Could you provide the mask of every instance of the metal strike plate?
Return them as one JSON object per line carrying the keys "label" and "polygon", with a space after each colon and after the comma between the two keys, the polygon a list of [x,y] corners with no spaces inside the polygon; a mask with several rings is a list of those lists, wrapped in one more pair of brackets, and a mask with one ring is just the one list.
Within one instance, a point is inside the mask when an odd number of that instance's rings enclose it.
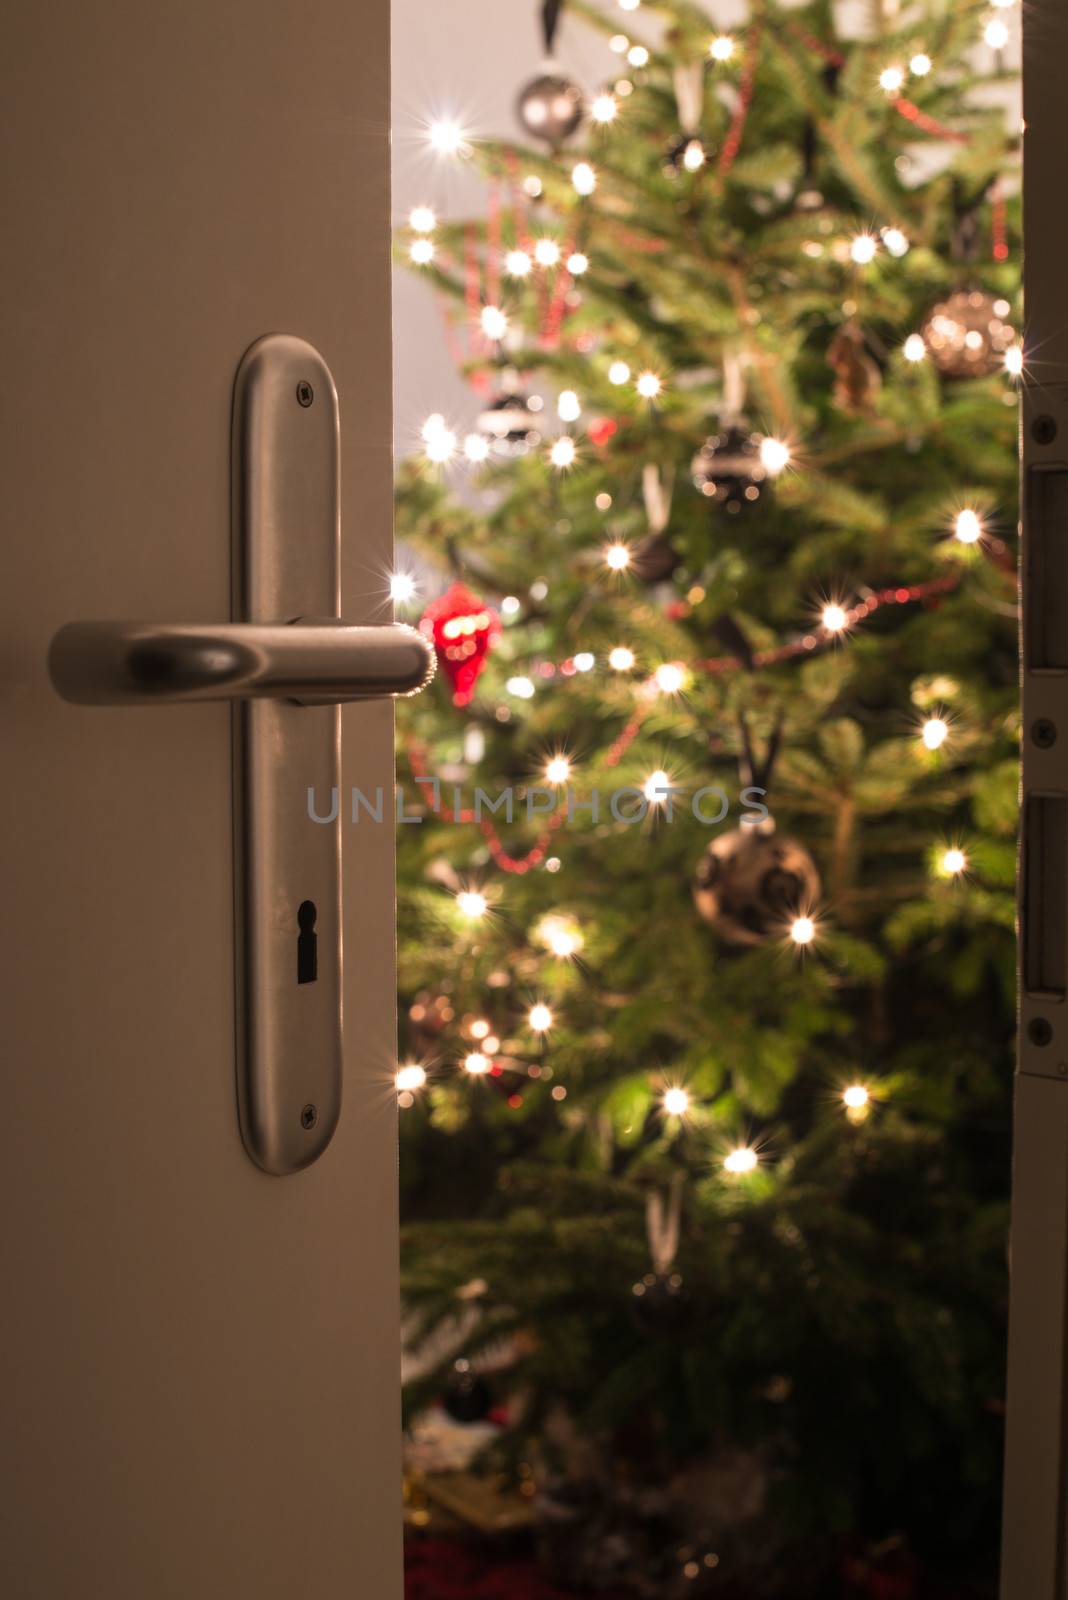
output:
{"label": "metal strike plate", "polygon": [[[306,799],[309,787],[328,799],[340,783],[340,707],[258,699],[233,706],[238,1101],[243,1139],[250,1156],[265,1171],[282,1176],[306,1167],[324,1152],[339,1121],[342,1087],[341,808],[329,824],[310,821]],[[233,619],[253,623],[289,623],[298,618],[334,619],[339,616],[339,417],[336,391],[328,365],[312,346],[290,335],[269,335],[256,342],[243,357],[235,379],[232,431]]]}

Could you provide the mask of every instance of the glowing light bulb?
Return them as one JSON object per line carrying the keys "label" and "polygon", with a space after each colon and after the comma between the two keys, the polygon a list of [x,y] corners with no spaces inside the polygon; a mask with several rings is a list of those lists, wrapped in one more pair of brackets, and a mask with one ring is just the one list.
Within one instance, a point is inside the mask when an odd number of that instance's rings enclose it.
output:
{"label": "glowing light bulb", "polygon": [[505,270],[511,277],[520,278],[528,275],[532,267],[532,261],[530,256],[526,251],[519,249],[512,249],[505,255]]}
{"label": "glowing light bulb", "polygon": [[654,672],[654,679],[657,687],[663,694],[676,694],[682,690],[687,680],[687,674],[685,669],[680,663],[670,662],[659,665]]}
{"label": "glowing light bulb", "polygon": [[574,252],[567,258],[566,265],[568,272],[575,277],[581,276],[588,270],[589,264],[588,256],[581,252]]}
{"label": "glowing light bulb", "polygon": [[482,308],[480,321],[483,333],[489,338],[495,341],[503,339],[508,329],[508,321],[503,311],[498,307],[491,305],[487,305]]}
{"label": "glowing light bulb", "polygon": [[730,60],[735,53],[736,46],[734,38],[729,35],[718,35],[712,39],[709,48],[709,53],[712,59],[722,63]]}
{"label": "glowing light bulb", "polygon": [[868,1089],[860,1084],[851,1084],[842,1092],[842,1099],[847,1108],[854,1110],[864,1109],[868,1104],[870,1097]]}
{"label": "glowing light bulb", "polygon": [[414,577],[408,573],[399,571],[392,574],[389,579],[389,591],[392,602],[403,604],[411,600],[416,592],[416,583]]}
{"label": "glowing light bulb", "polygon": [[436,215],[429,206],[419,205],[413,208],[409,215],[409,225],[413,231],[421,233],[429,233],[436,227]]}
{"label": "glowing light bulb", "polygon": [[662,381],[656,373],[648,370],[641,373],[636,382],[637,393],[644,398],[652,399],[659,395],[662,389]]}
{"label": "glowing light bulb", "polygon": [[491,1024],[487,1019],[481,1018],[477,1018],[471,1023],[469,1031],[474,1038],[478,1040],[485,1040],[491,1031]]}
{"label": "glowing light bulb", "polygon": [[611,123],[616,117],[618,110],[617,102],[614,96],[606,92],[595,97],[590,107],[590,114],[597,123],[604,125]]}
{"label": "glowing light bulb", "polygon": [[831,602],[823,606],[821,613],[821,624],[831,634],[839,633],[847,628],[849,620],[846,609],[840,604],[836,602]]}
{"label": "glowing light bulb", "polygon": [[1016,377],[1022,374],[1024,362],[1023,349],[1019,346],[1011,346],[1006,351],[1004,357],[1004,364],[1005,370],[1009,375]]}
{"label": "glowing light bulb", "polygon": [[528,1023],[531,1029],[536,1032],[545,1032],[552,1028],[553,1022],[553,1014],[549,1006],[541,1001],[533,1005],[528,1014]]}
{"label": "glowing light bulb", "polygon": [[571,763],[565,756],[555,756],[548,761],[545,770],[545,777],[548,782],[554,784],[564,784],[568,782],[571,772]]}
{"label": "glowing light bulb", "polygon": [[571,178],[573,186],[578,194],[585,197],[591,195],[595,190],[597,181],[596,174],[592,166],[587,162],[579,162],[572,169]]}
{"label": "glowing light bulb", "polygon": [[629,566],[631,559],[630,549],[626,544],[616,543],[607,548],[604,557],[607,566],[613,571],[620,572],[624,570]]}
{"label": "glowing light bulb", "polygon": [[921,77],[928,75],[932,69],[932,60],[925,52],[919,52],[910,59],[909,68],[913,75]]}
{"label": "glowing light bulb", "polygon": [[465,890],[459,892],[456,897],[456,902],[459,910],[466,917],[472,920],[476,920],[482,917],[487,911],[487,901],[484,895],[477,891]]}
{"label": "glowing light bulb", "polygon": [[921,736],[926,749],[933,751],[939,749],[948,737],[949,727],[946,721],[940,717],[930,717],[924,721],[921,731]]}
{"label": "glowing light bulb", "polygon": [[464,152],[467,145],[463,130],[458,123],[449,119],[440,119],[429,125],[428,136],[432,147],[439,155],[454,156]]}
{"label": "glowing light bulb", "polygon": [[472,463],[477,464],[484,462],[490,454],[490,442],[481,435],[472,433],[467,435],[464,440],[463,449],[465,457]]}
{"label": "glowing light bulb", "polygon": [[573,659],[574,665],[577,671],[584,673],[590,671],[595,664],[596,658],[593,653],[586,651],[576,653]]}
{"label": "glowing light bulb", "polygon": [[671,786],[671,780],[668,774],[662,769],[657,769],[648,776],[644,783],[642,792],[646,800],[652,805],[661,805],[668,797],[667,792]]}
{"label": "glowing light bulb", "polygon": [[560,258],[560,248],[555,240],[548,238],[541,238],[535,242],[534,256],[537,263],[544,267],[550,267],[556,265]]}
{"label": "glowing light bulb", "polygon": [[582,936],[576,924],[569,918],[556,915],[548,915],[541,920],[536,931],[536,936],[549,950],[553,955],[561,959],[568,959],[577,953],[582,947]]}
{"label": "glowing light bulb", "polygon": [[576,458],[576,448],[574,440],[568,436],[562,436],[553,442],[550,452],[550,459],[553,466],[559,469],[565,469],[571,466]]}
{"label": "glowing light bulb", "polygon": [[941,858],[941,868],[944,873],[951,876],[957,876],[967,868],[967,857],[964,851],[958,847],[951,847],[944,852]]}
{"label": "glowing light bulb", "polygon": [[395,1085],[398,1092],[409,1093],[416,1091],[425,1085],[427,1078],[425,1068],[417,1063],[410,1063],[400,1066],[396,1074]]}
{"label": "glowing light bulb", "polygon": [[517,698],[524,699],[532,698],[535,693],[535,683],[528,677],[520,675],[509,678],[506,683],[507,692]]}
{"label": "glowing light bulb", "polygon": [[883,242],[890,254],[896,258],[902,257],[909,251],[910,245],[908,238],[900,228],[890,227],[883,230],[882,235]]}
{"label": "glowing light bulb", "polygon": [[642,0],[619,0],[620,9],[627,11],[634,11],[638,9]]}
{"label": "glowing light bulb", "polygon": [[784,441],[767,435],[761,441],[759,449],[760,459],[765,471],[774,476],[782,472],[791,460],[791,449]]}
{"label": "glowing light bulb", "polygon": [[983,528],[981,521],[974,509],[966,508],[960,511],[956,519],[954,532],[957,540],[964,544],[969,545],[978,542],[982,536]]}
{"label": "glowing light bulb", "polygon": [[665,1112],[672,1116],[681,1117],[686,1114],[690,1106],[690,1095],[684,1088],[675,1086],[667,1089],[663,1095],[661,1103]]}
{"label": "glowing light bulb", "polygon": [[507,595],[502,599],[501,606],[501,611],[502,615],[510,617],[517,615],[521,609],[521,603],[517,596]]}
{"label": "glowing light bulb", "polygon": [[795,918],[791,924],[789,931],[790,937],[797,946],[805,946],[811,943],[815,936],[816,929],[814,919],[807,915]]}
{"label": "glowing light bulb", "polygon": [[920,362],[925,359],[927,352],[926,344],[922,336],[918,333],[913,333],[908,336],[903,346],[903,354],[906,360],[912,363]]}
{"label": "glowing light bulb", "polygon": [[609,41],[609,47],[612,52],[618,54],[624,54],[627,50],[629,46],[629,40],[626,35],[618,34],[612,36]]}
{"label": "glowing light bulb", "polygon": [[637,44],[630,47],[627,52],[627,59],[630,64],[635,67],[644,67],[649,62],[649,52],[647,48]]}
{"label": "glowing light bulb", "polygon": [[428,238],[420,238],[413,241],[409,247],[409,258],[415,265],[429,265],[434,259],[436,251],[433,241]]}
{"label": "glowing light bulb", "polygon": [[623,645],[611,649],[608,659],[610,667],[616,671],[629,671],[635,666],[635,657],[633,651]]}
{"label": "glowing light bulb", "polygon": [[692,172],[698,171],[706,162],[706,154],[703,146],[699,140],[695,138],[688,141],[683,154],[683,166],[687,171]]}
{"label": "glowing light bulb", "polygon": [[746,1174],[752,1172],[758,1164],[758,1158],[756,1152],[748,1147],[739,1147],[729,1153],[725,1158],[723,1164],[726,1171],[732,1174]]}
{"label": "glowing light bulb", "polygon": [[428,459],[433,463],[442,465],[451,460],[456,448],[456,435],[441,422],[436,428],[424,429],[425,452]]}
{"label": "glowing light bulb", "polygon": [[608,372],[609,381],[614,385],[618,386],[627,382],[630,376],[630,367],[624,361],[616,360],[610,366]]}
{"label": "glowing light bulb", "polygon": [[987,23],[984,33],[984,39],[987,45],[996,50],[1001,50],[1007,45],[1010,37],[1008,26],[999,19],[994,19]]}
{"label": "glowing light bulb", "polygon": [[563,390],[558,398],[557,411],[559,418],[566,422],[574,422],[578,420],[581,414],[581,406],[577,393],[572,390]]}
{"label": "glowing light bulb", "polygon": [[490,1069],[491,1063],[489,1057],[481,1051],[475,1051],[468,1054],[463,1061],[464,1069],[469,1075],[477,1076],[486,1074]]}
{"label": "glowing light bulb", "polygon": [[879,78],[879,84],[886,92],[895,93],[902,88],[904,81],[904,72],[900,67],[892,65],[882,71]]}
{"label": "glowing light bulb", "polygon": [[870,263],[876,256],[878,245],[877,239],[869,233],[863,233],[854,237],[850,245],[850,254],[853,261],[858,264],[863,265]]}

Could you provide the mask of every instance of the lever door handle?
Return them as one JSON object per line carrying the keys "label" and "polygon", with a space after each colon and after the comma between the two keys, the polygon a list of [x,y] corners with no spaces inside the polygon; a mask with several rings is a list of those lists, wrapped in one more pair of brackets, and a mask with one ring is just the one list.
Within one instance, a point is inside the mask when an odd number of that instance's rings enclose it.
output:
{"label": "lever door handle", "polygon": [[241,622],[216,625],[177,625],[127,621],[69,623],[54,635],[49,654],[49,670],[54,687],[67,701],[89,705],[154,704],[193,701],[280,699],[317,704],[407,696],[419,692],[434,675],[435,657],[431,644],[415,629],[404,625],[356,626],[341,622],[299,619],[291,624]]}
{"label": "lever door handle", "polygon": [[[333,376],[321,353],[299,337],[275,334],[260,338],[242,358],[235,377],[231,426],[232,620],[218,625],[117,621],[70,622],[52,638],[48,663],[53,685],[66,700],[89,706],[233,700],[234,905],[238,1110],[246,1150],[271,1175],[292,1174],[317,1160],[328,1146],[341,1114],[343,1063],[341,736],[341,702],[413,695],[431,679],[435,658],[429,642],[410,626],[353,626],[340,620],[340,416]],[[360,1050],[359,1027],[351,1030],[349,1053]]]}

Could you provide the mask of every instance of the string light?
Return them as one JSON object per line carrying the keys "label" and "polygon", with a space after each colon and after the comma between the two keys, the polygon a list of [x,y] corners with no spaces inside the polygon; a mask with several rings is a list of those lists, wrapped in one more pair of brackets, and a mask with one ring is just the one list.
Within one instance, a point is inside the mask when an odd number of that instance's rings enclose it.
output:
{"label": "string light", "polygon": [[473,1076],[485,1075],[490,1069],[491,1063],[489,1058],[482,1051],[475,1051],[468,1054],[464,1060],[464,1071]]}
{"label": "string light", "polygon": [[825,630],[832,635],[840,633],[848,627],[849,617],[845,608],[839,602],[828,602],[821,610],[821,623]]}
{"label": "string light", "polygon": [[506,683],[506,691],[518,699],[531,699],[535,693],[535,683],[528,677],[520,675],[509,678]]}
{"label": "string light", "polygon": [[536,936],[540,942],[544,944],[553,955],[561,959],[569,959],[581,950],[583,943],[582,934],[574,920],[564,916],[551,914],[542,918],[536,930]]}
{"label": "string light", "polygon": [[530,255],[524,250],[514,249],[507,252],[504,263],[506,272],[511,276],[517,278],[523,278],[531,272],[532,262]]}
{"label": "string light", "polygon": [[1007,25],[1001,19],[993,19],[988,22],[984,31],[984,39],[987,45],[996,50],[1001,50],[1007,45],[1010,37]]}
{"label": "string light", "polygon": [[618,34],[611,37],[609,41],[609,47],[612,52],[618,54],[624,54],[627,50],[629,46],[629,39],[624,34]]}
{"label": "string light", "polygon": [[619,0],[620,9],[627,11],[634,11],[638,9],[642,0]]}
{"label": "string light", "polygon": [[541,238],[535,243],[534,256],[538,264],[544,267],[551,267],[557,264],[560,258],[560,248],[556,241],[550,238]]}
{"label": "string light", "polygon": [[919,52],[911,58],[909,65],[911,73],[916,76],[921,77],[928,75],[932,68],[931,58],[924,52]]}
{"label": "string light", "polygon": [[484,462],[488,458],[490,451],[490,442],[481,435],[472,433],[465,437],[463,447],[465,457],[472,463],[477,464]]}
{"label": "string light", "polygon": [[661,1103],[664,1110],[669,1116],[684,1117],[690,1108],[690,1096],[687,1090],[678,1086],[668,1088],[663,1094]]}
{"label": "string light", "polygon": [[456,436],[447,426],[442,414],[436,413],[431,415],[423,425],[422,434],[427,458],[433,463],[441,465],[451,460],[456,448]]}
{"label": "string light", "polygon": [[477,891],[464,890],[457,893],[456,902],[461,914],[471,920],[478,920],[486,913],[488,906],[487,900],[483,894]]}
{"label": "string light", "polygon": [[974,544],[981,539],[983,531],[983,525],[976,511],[970,508],[964,508],[957,515],[954,532],[957,540],[966,545]]}
{"label": "string light", "polygon": [[573,663],[577,671],[584,673],[590,671],[595,664],[596,658],[594,654],[586,651],[576,653],[573,659]]}
{"label": "string light", "polygon": [[784,441],[767,435],[761,441],[759,449],[761,463],[766,472],[774,476],[782,472],[791,460],[791,449]]}
{"label": "string light", "polygon": [[436,253],[433,241],[428,238],[419,238],[410,243],[409,252],[410,259],[414,264],[423,266],[428,265],[433,261]]}
{"label": "string light", "polygon": [[517,615],[521,608],[521,603],[517,596],[510,595],[506,595],[502,600],[500,608],[502,615],[509,617]]}
{"label": "string light", "polygon": [[553,466],[559,469],[565,469],[571,466],[575,461],[577,452],[574,440],[569,435],[560,437],[553,442],[550,451],[550,459]]}
{"label": "string light", "polygon": [[610,667],[616,671],[629,671],[635,666],[635,657],[633,651],[623,645],[611,649],[608,659]]}
{"label": "string light", "polygon": [[842,1092],[842,1099],[846,1107],[852,1110],[859,1110],[865,1108],[868,1104],[870,1097],[868,1089],[860,1084],[851,1084]]}
{"label": "string light", "polygon": [[553,1014],[549,1006],[541,1001],[531,1006],[528,1016],[528,1024],[533,1031],[540,1033],[548,1032],[553,1027]]}
{"label": "string light", "polygon": [[921,729],[921,735],[924,746],[930,751],[934,751],[940,748],[946,740],[949,734],[949,727],[944,718],[935,716],[925,720]]}
{"label": "string light", "polygon": [[890,227],[883,230],[881,236],[884,244],[891,256],[900,258],[907,254],[910,247],[909,239],[900,228]]}
{"label": "string light", "polygon": [[661,393],[662,387],[662,381],[656,373],[648,370],[641,373],[636,382],[637,393],[645,399],[653,399]]}
{"label": "string light", "polygon": [[495,341],[499,341],[504,338],[508,330],[508,319],[504,313],[499,307],[492,305],[487,305],[482,308],[480,321],[483,333],[489,338]]}
{"label": "string light", "polygon": [[729,61],[735,53],[736,47],[734,37],[724,34],[713,38],[709,47],[709,53],[712,59],[721,63]]}
{"label": "string light", "polygon": [[432,123],[427,132],[432,147],[439,155],[454,156],[465,152],[469,147],[462,128],[455,121],[448,119],[441,119]]}
{"label": "string light", "polygon": [[899,67],[893,64],[882,71],[879,78],[880,87],[890,93],[896,93],[900,91],[904,82],[904,71]]}
{"label": "string light", "polygon": [[613,95],[606,93],[602,93],[593,100],[590,107],[590,113],[594,121],[603,125],[611,123],[616,117],[618,110],[617,101]]}
{"label": "string light", "polygon": [[395,1079],[395,1085],[398,1092],[409,1094],[425,1086],[427,1079],[425,1068],[421,1064],[415,1063],[408,1063],[399,1067]]}
{"label": "string light", "polygon": [[647,48],[639,44],[630,47],[627,52],[627,59],[630,64],[635,67],[644,67],[649,62],[649,52]]}
{"label": "string light", "polygon": [[907,338],[903,346],[903,355],[908,362],[915,363],[924,360],[927,354],[926,344],[922,336],[918,333],[912,333]]}
{"label": "string light", "polygon": [[662,769],[657,769],[646,778],[642,791],[645,798],[650,805],[657,806],[663,804],[668,797],[667,791],[671,789],[671,780],[667,772]]}
{"label": "string light", "polygon": [[563,422],[574,422],[578,420],[581,414],[581,406],[577,393],[572,390],[563,390],[559,396],[557,404],[558,415]]}
{"label": "string light", "polygon": [[723,1165],[727,1172],[736,1175],[751,1173],[756,1167],[758,1163],[757,1153],[751,1147],[739,1147],[729,1152],[724,1159]]}
{"label": "string light", "polygon": [[940,861],[940,867],[943,873],[948,876],[956,876],[964,872],[968,864],[968,860],[964,851],[958,847],[950,847],[943,852]]}
{"label": "string light", "polygon": [[571,773],[571,763],[565,756],[557,755],[551,758],[546,765],[544,773],[545,779],[550,783],[556,785],[568,783]]}
{"label": "string light", "polygon": [[486,1018],[476,1018],[471,1024],[469,1030],[473,1038],[480,1040],[484,1040],[491,1033],[491,1024]]}
{"label": "string light", "polygon": [[403,604],[409,601],[415,596],[417,587],[414,577],[408,573],[399,571],[392,574],[389,579],[389,591],[391,600],[395,603]]}
{"label": "string light", "polygon": [[687,671],[680,663],[668,662],[658,666],[654,673],[654,680],[659,691],[666,694],[677,694],[683,689],[687,681]]}
{"label": "string light", "polygon": [[436,215],[429,206],[419,205],[413,208],[409,215],[409,225],[413,231],[421,233],[428,233],[433,231],[436,225]]}
{"label": "string light", "polygon": [[566,265],[569,273],[576,277],[583,275],[588,270],[589,264],[588,258],[583,252],[573,252],[567,259]]}
{"label": "string light", "polygon": [[1017,377],[1022,374],[1024,363],[1024,356],[1022,346],[1011,346],[1005,351],[1004,362],[1005,371],[1011,376]]}
{"label": "string light", "polygon": [[589,163],[584,161],[576,164],[572,169],[571,178],[573,186],[580,196],[586,197],[592,194],[596,187],[597,180],[595,171]]}
{"label": "string light", "polygon": [[625,361],[617,360],[610,365],[608,372],[609,381],[614,385],[619,386],[627,382],[631,374],[631,370]]}
{"label": "string light", "polygon": [[813,941],[816,931],[816,926],[813,918],[804,914],[794,919],[789,927],[789,935],[792,941],[800,947],[806,946]]}
{"label": "string light", "polygon": [[850,254],[853,261],[860,266],[868,264],[876,257],[878,246],[878,240],[872,234],[865,232],[854,237],[850,245]]}
{"label": "string light", "polygon": [[696,172],[705,164],[707,157],[703,146],[699,140],[695,138],[689,140],[685,147],[682,160],[684,168],[690,172]]}
{"label": "string light", "polygon": [[607,548],[604,554],[605,563],[611,571],[622,572],[629,566],[631,559],[630,548],[624,543],[614,543]]}

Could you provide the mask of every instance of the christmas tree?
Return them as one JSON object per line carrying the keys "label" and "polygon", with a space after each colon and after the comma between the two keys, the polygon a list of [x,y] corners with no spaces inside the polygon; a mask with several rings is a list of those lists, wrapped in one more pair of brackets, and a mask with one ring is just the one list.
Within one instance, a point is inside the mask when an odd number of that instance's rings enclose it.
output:
{"label": "christmas tree", "polygon": [[[548,59],[517,92],[523,143],[493,142],[447,122],[429,130],[443,158],[477,162],[488,182],[485,215],[449,221],[420,206],[397,247],[438,289],[473,400],[468,418],[428,417],[422,451],[399,468],[397,610],[434,638],[441,670],[431,692],[400,709],[398,774],[409,819],[398,831],[406,1296],[416,1338],[436,1330],[440,1359],[409,1396],[416,1409],[504,1342],[511,1421],[497,1455],[532,1481],[570,1578],[666,1597],[740,1580],[800,1600],[893,1541],[897,1562],[992,1572],[999,1492],[1018,731],[1014,562],[1018,282],[1017,138],[986,82],[1004,76],[1005,12],[974,0],[873,1],[851,34],[832,5],[756,0],[735,34],[685,0],[539,6]],[[568,77],[565,30],[586,26],[604,35],[604,85],[589,91]]]}

